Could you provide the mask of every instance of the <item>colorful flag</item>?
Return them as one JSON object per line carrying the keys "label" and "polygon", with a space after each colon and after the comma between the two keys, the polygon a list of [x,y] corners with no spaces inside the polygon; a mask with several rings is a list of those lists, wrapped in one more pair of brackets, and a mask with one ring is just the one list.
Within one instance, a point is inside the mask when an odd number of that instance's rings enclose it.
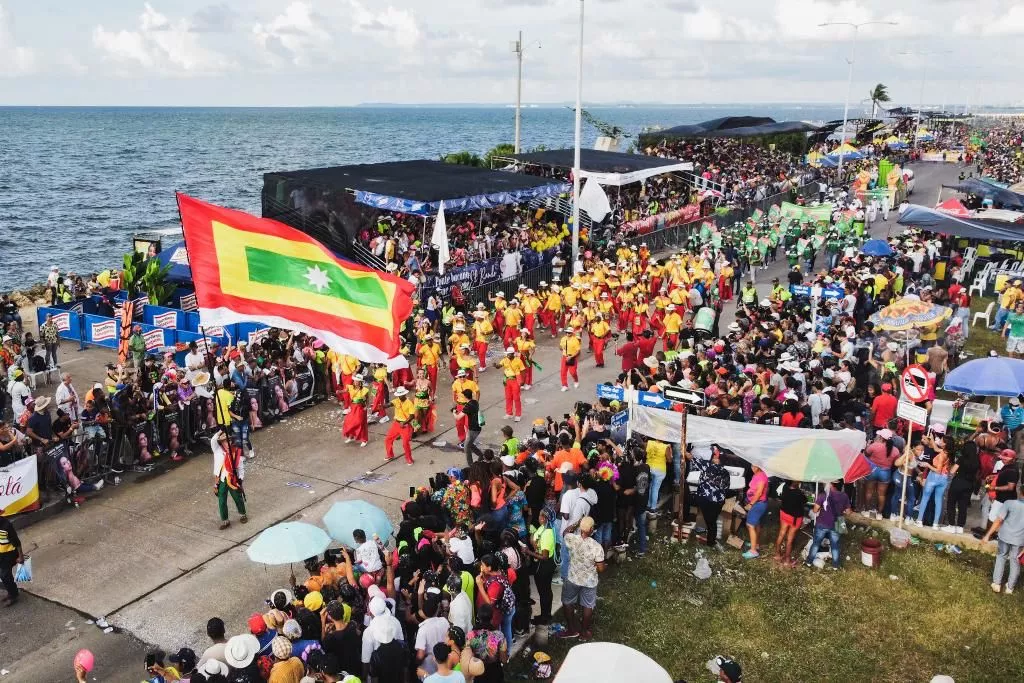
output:
{"label": "colorful flag", "polygon": [[412,314],[413,285],[406,280],[340,259],[312,237],[279,222],[220,207],[178,193],[179,206],[202,325],[224,325],[252,321],[313,334],[339,353],[347,353],[365,362],[384,362],[399,352],[401,323]]}

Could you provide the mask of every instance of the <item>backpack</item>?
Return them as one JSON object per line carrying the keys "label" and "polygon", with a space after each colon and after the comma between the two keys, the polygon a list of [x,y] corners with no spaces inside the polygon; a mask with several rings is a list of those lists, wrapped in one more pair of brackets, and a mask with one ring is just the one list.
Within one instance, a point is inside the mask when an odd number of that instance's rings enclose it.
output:
{"label": "backpack", "polygon": [[485,588],[489,588],[493,582],[498,582],[502,587],[502,592],[495,604],[496,609],[503,615],[509,614],[515,609],[516,605],[515,594],[510,584],[505,576],[497,574],[489,579]]}
{"label": "backpack", "polygon": [[243,389],[235,392],[231,403],[229,406],[229,412],[233,414],[238,415],[244,420],[247,420],[249,413],[249,408],[246,395]]}
{"label": "backpack", "polygon": [[642,498],[647,496],[650,483],[650,473],[646,470],[641,470],[637,475],[635,489],[636,495]]}

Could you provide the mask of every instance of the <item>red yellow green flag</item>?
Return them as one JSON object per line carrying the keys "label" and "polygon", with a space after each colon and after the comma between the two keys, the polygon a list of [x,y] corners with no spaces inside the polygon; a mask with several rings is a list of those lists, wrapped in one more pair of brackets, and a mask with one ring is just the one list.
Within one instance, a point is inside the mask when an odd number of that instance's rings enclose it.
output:
{"label": "red yellow green flag", "polygon": [[340,259],[317,240],[283,223],[208,204],[179,193],[177,197],[202,325],[212,326],[254,321],[285,329],[301,331],[320,337],[331,348],[369,362],[383,362],[399,353],[401,323],[411,315],[414,285],[403,279]]}

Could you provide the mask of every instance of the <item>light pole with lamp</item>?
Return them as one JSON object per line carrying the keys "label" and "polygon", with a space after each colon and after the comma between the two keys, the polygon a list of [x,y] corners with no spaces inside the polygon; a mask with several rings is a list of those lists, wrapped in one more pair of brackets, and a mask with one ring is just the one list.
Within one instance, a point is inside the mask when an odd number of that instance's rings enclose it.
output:
{"label": "light pole with lamp", "polygon": [[[521,108],[522,76],[523,58],[525,50],[525,46],[523,42],[522,31],[518,32],[518,40],[511,42],[511,51],[517,55],[517,79],[515,113],[515,128],[514,153],[519,154],[521,150]],[[540,43],[537,43],[535,47],[540,48]]]}
{"label": "light pole with lamp", "polygon": [[854,29],[850,57],[848,61],[848,81],[844,109],[837,177],[842,182],[843,163],[845,154],[843,148],[845,144],[846,128],[848,121],[849,105],[856,52],[856,45],[859,28],[870,25],[897,25],[897,22],[885,21],[870,21],[861,23],[847,22],[828,22],[819,24],[819,27],[838,26],[848,26]]}
{"label": "light pole with lamp", "polygon": [[581,176],[581,146],[582,110],[583,51],[584,9],[584,0],[579,0],[579,36],[577,70],[577,81],[575,123],[575,137],[573,181],[572,228],[572,274],[576,275],[576,265],[579,254],[579,235],[580,211],[579,207]]}

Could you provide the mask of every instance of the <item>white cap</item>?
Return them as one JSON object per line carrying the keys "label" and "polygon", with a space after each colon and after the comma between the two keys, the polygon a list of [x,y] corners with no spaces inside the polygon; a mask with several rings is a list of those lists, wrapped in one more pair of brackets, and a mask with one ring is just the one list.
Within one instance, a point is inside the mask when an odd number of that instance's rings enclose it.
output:
{"label": "white cap", "polygon": [[515,349],[510,346],[505,349],[505,353],[508,354],[513,354],[515,353]]}

